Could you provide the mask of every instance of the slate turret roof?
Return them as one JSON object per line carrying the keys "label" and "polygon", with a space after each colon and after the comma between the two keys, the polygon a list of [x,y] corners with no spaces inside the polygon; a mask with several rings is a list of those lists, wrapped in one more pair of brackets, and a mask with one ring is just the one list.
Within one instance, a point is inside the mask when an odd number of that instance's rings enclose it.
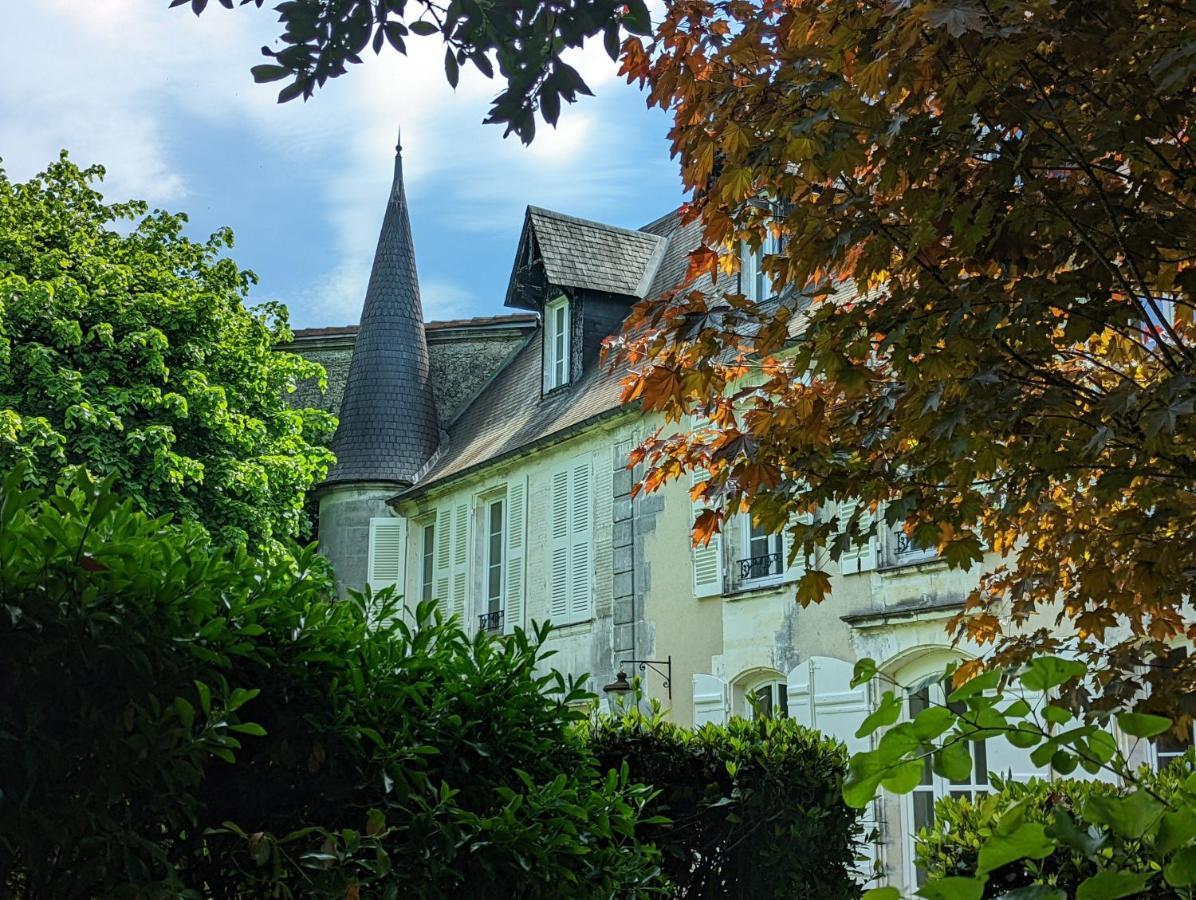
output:
{"label": "slate turret roof", "polygon": [[324,484],[387,482],[403,487],[413,483],[440,443],[440,428],[435,407],[409,215],[402,177],[401,148],[396,148],[394,178],[377,246],[339,416],[340,423],[331,445],[337,459]]}

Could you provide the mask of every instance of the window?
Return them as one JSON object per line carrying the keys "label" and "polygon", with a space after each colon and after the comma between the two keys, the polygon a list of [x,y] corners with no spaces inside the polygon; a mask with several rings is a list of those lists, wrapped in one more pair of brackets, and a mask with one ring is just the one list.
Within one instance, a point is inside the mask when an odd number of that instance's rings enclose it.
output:
{"label": "window", "polygon": [[503,630],[504,594],[504,577],[505,509],[506,505],[505,496],[488,501],[484,506],[484,531],[485,537],[483,583],[483,609],[479,617],[480,630],[496,632]]}
{"label": "window", "polygon": [[548,391],[568,383],[569,379],[570,311],[568,298],[560,297],[545,306],[544,354],[544,389]]}
{"label": "window", "polygon": [[741,245],[740,290],[748,300],[762,302],[773,297],[775,292],[773,281],[763,266],[764,258],[778,254],[781,250],[781,240],[769,230],[759,250],[755,250],[745,243]]}
{"label": "window", "polygon": [[426,522],[422,527],[420,555],[420,567],[421,588],[420,593],[421,603],[434,599],[435,565],[435,521],[433,519]]}
{"label": "window", "polygon": [[897,522],[885,529],[884,548],[884,564],[889,567],[909,565],[930,561],[938,558],[938,551],[936,545],[923,546],[911,535],[906,533],[903,522]]}
{"label": "window", "polygon": [[766,582],[780,579],[784,572],[785,565],[784,540],[782,532],[770,533],[752,520],[751,515],[742,515],[741,520],[741,555],[736,562],[735,573],[741,585]]}
{"label": "window", "polygon": [[[1156,737],[1151,740],[1150,754],[1152,767],[1160,771],[1170,765],[1183,756],[1194,745],[1193,736],[1193,726],[1189,725],[1185,734],[1179,736],[1173,731],[1169,731]],[[1176,647],[1158,662],[1161,667],[1169,669],[1180,665],[1187,656],[1187,649],[1183,647]]]}
{"label": "window", "polygon": [[775,681],[757,686],[748,693],[746,716],[754,718],[788,718],[788,703],[787,684],[782,681]]}
{"label": "window", "polygon": [[[957,798],[970,799],[987,794],[989,789],[987,747],[986,741],[974,741],[967,744],[973,759],[972,771],[966,779],[949,781],[932,771],[929,758],[925,760],[920,784],[910,793],[907,802],[909,821],[906,851],[912,867],[915,856],[915,836],[921,829],[931,827],[934,822],[934,806],[937,800],[946,796]],[[908,713],[911,720],[932,704],[944,705],[949,687],[936,682],[910,690],[908,694]],[[919,887],[926,882],[926,872],[920,868],[914,868],[914,877]]]}

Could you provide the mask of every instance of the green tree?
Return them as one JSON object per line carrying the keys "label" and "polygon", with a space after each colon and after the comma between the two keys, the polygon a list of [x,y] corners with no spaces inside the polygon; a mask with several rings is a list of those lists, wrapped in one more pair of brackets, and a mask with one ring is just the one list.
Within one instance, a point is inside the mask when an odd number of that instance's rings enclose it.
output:
{"label": "green tree", "polygon": [[589,694],[557,673],[544,674],[546,629],[500,638],[467,635],[453,622],[442,622],[431,602],[405,614],[391,594],[337,600],[324,566],[309,547],[275,562],[242,549],[215,548],[199,525],[149,518],[82,471],[51,495],[21,488],[21,473],[9,473],[0,490],[0,896],[20,898],[165,897],[444,898],[633,898],[661,888],[656,851],[640,839],[642,811],[652,792],[621,771],[600,772],[576,725]]}
{"label": "green tree", "polygon": [[[579,94],[592,94],[582,77],[562,56],[600,34],[611,60],[617,59],[624,33],[648,34],[650,20],[645,0],[517,0],[499,5],[475,0],[316,0],[292,0],[274,7],[283,26],[282,49],[262,48],[270,62],[253,67],[252,74],[258,82],[287,81],[278,98],[280,102],[311,95],[330,78],[339,77],[371,47],[375,55],[388,46],[405,55],[409,39],[440,37],[445,45],[444,70],[449,84],[457,86],[462,66],[471,65],[488,78],[495,78],[495,63],[501,85],[486,122],[500,123],[527,143],[534,138],[537,109],[548,124],[556,125],[562,101],[573,103]],[[170,7],[189,6],[198,16],[209,4],[209,0],[171,0]],[[263,7],[263,0],[240,0],[239,4]],[[232,10],[235,0],[219,0],[221,5]]]}
{"label": "green tree", "polygon": [[27,184],[12,183],[0,169],[0,468],[26,462],[32,481],[50,483],[76,466],[117,477],[121,492],[153,516],[168,513],[203,524],[222,543],[252,542],[258,546],[304,532],[304,496],[324,475],[333,458],[323,445],[334,426],[332,417],[315,410],[289,408],[285,396],[301,378],[324,377],[322,368],[274,347],[289,337],[285,307],[271,303],[250,311],[243,303],[255,278],[223,253],[234,241],[227,228],[200,243],[183,236],[186,216],[148,210],[143,202],[106,204],[94,184],[104,173],[99,166],[80,171],[65,154]]}

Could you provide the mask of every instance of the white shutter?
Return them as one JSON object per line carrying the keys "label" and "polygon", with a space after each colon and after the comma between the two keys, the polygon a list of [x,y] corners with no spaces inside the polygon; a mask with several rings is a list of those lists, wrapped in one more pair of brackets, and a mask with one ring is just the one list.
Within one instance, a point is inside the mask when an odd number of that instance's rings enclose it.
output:
{"label": "white shutter", "polygon": [[567,618],[569,609],[569,471],[564,469],[553,473],[550,489],[550,541],[549,550],[550,560],[549,619],[555,624],[560,624]]}
{"label": "white shutter", "polygon": [[456,505],[453,514],[451,585],[451,613],[456,616],[462,626],[468,628],[466,621],[467,602],[469,533],[469,502],[463,502]]}
{"label": "white shutter", "polygon": [[[783,532],[782,548],[784,572],[784,581],[796,581],[804,575],[807,569],[807,562],[805,554],[801,552],[790,564],[789,557],[793,544],[793,534],[788,526]],[[795,520],[801,524],[808,524],[812,522],[812,517],[808,514],[803,514]]]}
{"label": "white shutter", "polygon": [[370,519],[369,528],[368,583],[375,593],[389,586],[401,592],[404,569],[404,556],[405,520],[397,517],[377,517]]}
{"label": "white shutter", "polygon": [[699,728],[708,723],[725,724],[728,718],[727,683],[722,679],[712,675],[697,673],[692,676],[693,684],[693,723],[695,728]]}
{"label": "white shutter", "polygon": [[815,727],[824,734],[844,743],[851,754],[868,750],[871,744],[868,738],[856,738],[855,734],[868,714],[867,684],[851,688],[854,667],[852,663],[830,657],[812,657],[810,661],[812,672],[814,719]]}
{"label": "white shutter", "polygon": [[452,521],[451,512],[447,507],[438,510],[435,528],[435,570],[434,597],[441,614],[447,618],[451,613],[451,573]]}
{"label": "white shutter", "polygon": [[810,728],[814,728],[814,716],[813,697],[811,687],[811,667],[808,661],[799,665],[789,672],[787,678],[787,690],[788,716],[800,725]]}
{"label": "white shutter", "polygon": [[509,633],[524,625],[526,522],[527,479],[525,475],[509,481],[507,487],[507,517],[505,591],[504,632]]}
{"label": "white shutter", "polygon": [[[856,738],[855,734],[869,711],[867,684],[851,688],[854,665],[835,658],[813,657],[789,672],[787,679],[789,716],[800,724],[814,729],[845,744],[850,755],[870,749],[870,738]],[[862,858],[855,879],[866,884],[874,878],[878,859],[878,849],[875,841],[865,840],[857,848]],[[861,820],[865,837],[876,831],[879,821],[876,801],[869,804]]]}
{"label": "white shutter", "polygon": [[[692,546],[692,534],[690,535],[694,597],[700,597],[720,596],[723,592],[723,554],[721,533],[715,533],[705,546]],[[691,485],[695,485],[708,479],[709,472],[693,470],[691,474]],[[693,522],[701,511],[709,507],[705,502],[694,502],[692,506]]]}
{"label": "white shutter", "polygon": [[[877,567],[876,536],[872,534],[863,546],[853,544],[843,552],[839,560],[840,570],[844,575],[873,570]],[[838,519],[841,533],[844,529],[854,510],[856,503],[840,504]],[[870,509],[865,508],[860,516],[858,525],[860,532],[867,534],[875,519]]]}
{"label": "white shutter", "polygon": [[570,585],[568,617],[570,621],[584,621],[591,617],[592,584],[593,502],[591,461],[587,455],[582,461],[574,464],[571,471],[569,581]]}

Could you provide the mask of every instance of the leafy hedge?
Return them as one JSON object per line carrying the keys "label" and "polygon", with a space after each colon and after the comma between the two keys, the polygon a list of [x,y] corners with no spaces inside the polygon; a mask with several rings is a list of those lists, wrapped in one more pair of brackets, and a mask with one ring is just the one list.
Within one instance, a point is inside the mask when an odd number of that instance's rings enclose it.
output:
{"label": "leafy hedge", "polygon": [[860,896],[861,890],[852,877],[857,843],[862,832],[857,813],[844,803],[841,791],[847,755],[840,745],[783,718],[735,719],[723,727],[708,725],[694,732],[663,720],[658,709],[647,713],[634,709],[616,718],[600,718],[591,726],[591,745],[603,769],[627,765],[631,779],[650,784],[659,792],[646,811],[669,820],[651,825],[643,834],[660,848],[662,865],[678,897],[696,900],[707,898],[737,898],[801,900],[836,900]]}
{"label": "leafy hedge", "polygon": [[641,818],[650,790],[631,781],[626,766],[602,775],[574,726],[583,691],[558,676],[538,675],[545,631],[505,639],[469,638],[424,606],[406,622],[388,597],[335,602],[322,562],[308,550],[278,564],[214,548],[202,527],[147,518],[81,473],[73,490],[44,498],[19,488],[23,473],[12,473],[0,492],[0,893],[18,898],[122,896],[231,897],[635,897],[661,889],[657,852],[642,840]]}
{"label": "leafy hedge", "polygon": [[[1154,876],[1167,869],[1177,848],[1196,831],[1196,810],[1190,809],[1182,795],[1184,780],[1194,777],[1194,759],[1190,750],[1187,757],[1172,764],[1162,773],[1139,770],[1140,785],[1132,792],[1101,781],[1066,780],[1017,782],[993,778],[994,793],[972,800],[945,797],[936,804],[934,829],[922,830],[917,839],[916,860],[933,880],[971,876],[979,868],[980,854],[998,852],[1011,834],[1036,830],[1049,839],[1035,852],[989,870],[983,898],[1005,897],[1020,889],[1023,897],[1052,900],[1075,897],[1113,897],[1148,896],[1161,900],[1191,898],[1193,888],[1176,886]],[[1178,802],[1177,812],[1166,812],[1163,801]]]}

